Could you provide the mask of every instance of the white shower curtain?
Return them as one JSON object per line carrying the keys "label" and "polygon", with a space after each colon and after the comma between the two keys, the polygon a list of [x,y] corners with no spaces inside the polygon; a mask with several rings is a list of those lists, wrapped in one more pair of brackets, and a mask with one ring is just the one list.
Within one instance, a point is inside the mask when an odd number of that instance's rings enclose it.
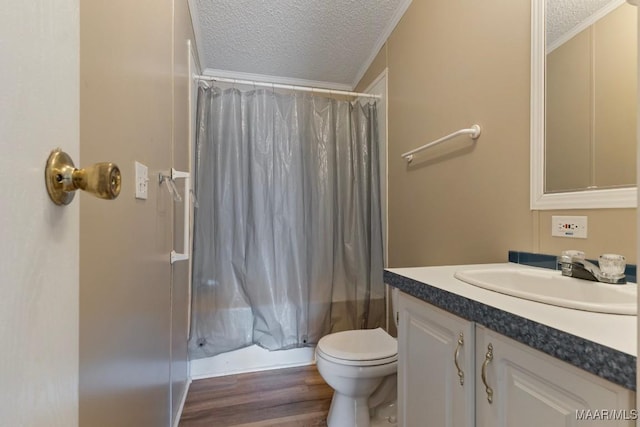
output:
{"label": "white shower curtain", "polygon": [[384,323],[384,299],[378,143],[376,105],[344,101],[309,95],[275,93],[269,90],[242,91],[235,89],[208,88],[204,85],[199,88],[196,154],[196,195],[198,202],[194,226],[192,335],[189,343],[191,358],[201,358],[255,344],[270,350],[284,349],[314,345],[325,334],[339,330],[377,327]]}

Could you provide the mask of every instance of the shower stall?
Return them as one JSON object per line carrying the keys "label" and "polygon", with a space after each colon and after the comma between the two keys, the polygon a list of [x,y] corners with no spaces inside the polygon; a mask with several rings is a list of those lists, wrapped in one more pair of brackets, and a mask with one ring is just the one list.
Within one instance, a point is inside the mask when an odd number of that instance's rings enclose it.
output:
{"label": "shower stall", "polygon": [[319,95],[277,91],[276,87],[244,90],[201,82],[198,90],[195,159],[195,191],[197,203],[194,220],[192,311],[191,334],[189,344],[192,378],[312,363],[315,343],[325,334],[348,329],[373,328],[385,325],[385,293],[383,281],[383,235],[381,214],[379,140],[376,102],[369,100],[346,101]]}

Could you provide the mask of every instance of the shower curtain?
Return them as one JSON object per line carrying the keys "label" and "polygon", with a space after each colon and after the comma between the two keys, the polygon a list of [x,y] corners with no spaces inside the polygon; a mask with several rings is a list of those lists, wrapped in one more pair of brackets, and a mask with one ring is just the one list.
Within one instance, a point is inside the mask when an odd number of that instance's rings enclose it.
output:
{"label": "shower curtain", "polygon": [[223,90],[200,85],[198,96],[196,149],[196,208],[194,226],[192,331],[189,344],[191,359],[207,357],[255,344],[272,351],[314,345],[323,335],[340,330],[378,327],[384,322],[384,298],[379,163],[376,104],[343,101],[310,95],[276,93],[270,90],[241,91],[235,88]]}

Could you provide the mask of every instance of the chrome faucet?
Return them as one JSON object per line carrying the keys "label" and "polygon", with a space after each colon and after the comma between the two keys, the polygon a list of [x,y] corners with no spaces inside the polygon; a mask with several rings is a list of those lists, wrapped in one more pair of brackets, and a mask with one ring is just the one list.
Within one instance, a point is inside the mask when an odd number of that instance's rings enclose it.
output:
{"label": "chrome faucet", "polygon": [[603,274],[599,267],[592,263],[584,259],[584,257],[579,255],[563,255],[558,260],[563,276],[573,277],[575,278],[611,284],[626,284],[626,278],[624,274],[612,275]]}

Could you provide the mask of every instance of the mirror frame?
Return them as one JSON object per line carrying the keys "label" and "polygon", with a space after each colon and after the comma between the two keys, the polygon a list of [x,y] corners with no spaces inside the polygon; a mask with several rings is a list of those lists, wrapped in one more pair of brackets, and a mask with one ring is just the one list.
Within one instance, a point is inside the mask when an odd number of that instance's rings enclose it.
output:
{"label": "mirror frame", "polygon": [[545,32],[545,0],[531,0],[531,99],[530,106],[531,110],[530,137],[530,210],[573,209],[618,208],[637,208],[637,186],[633,187],[553,193],[544,193],[545,165],[545,71],[546,55]]}

